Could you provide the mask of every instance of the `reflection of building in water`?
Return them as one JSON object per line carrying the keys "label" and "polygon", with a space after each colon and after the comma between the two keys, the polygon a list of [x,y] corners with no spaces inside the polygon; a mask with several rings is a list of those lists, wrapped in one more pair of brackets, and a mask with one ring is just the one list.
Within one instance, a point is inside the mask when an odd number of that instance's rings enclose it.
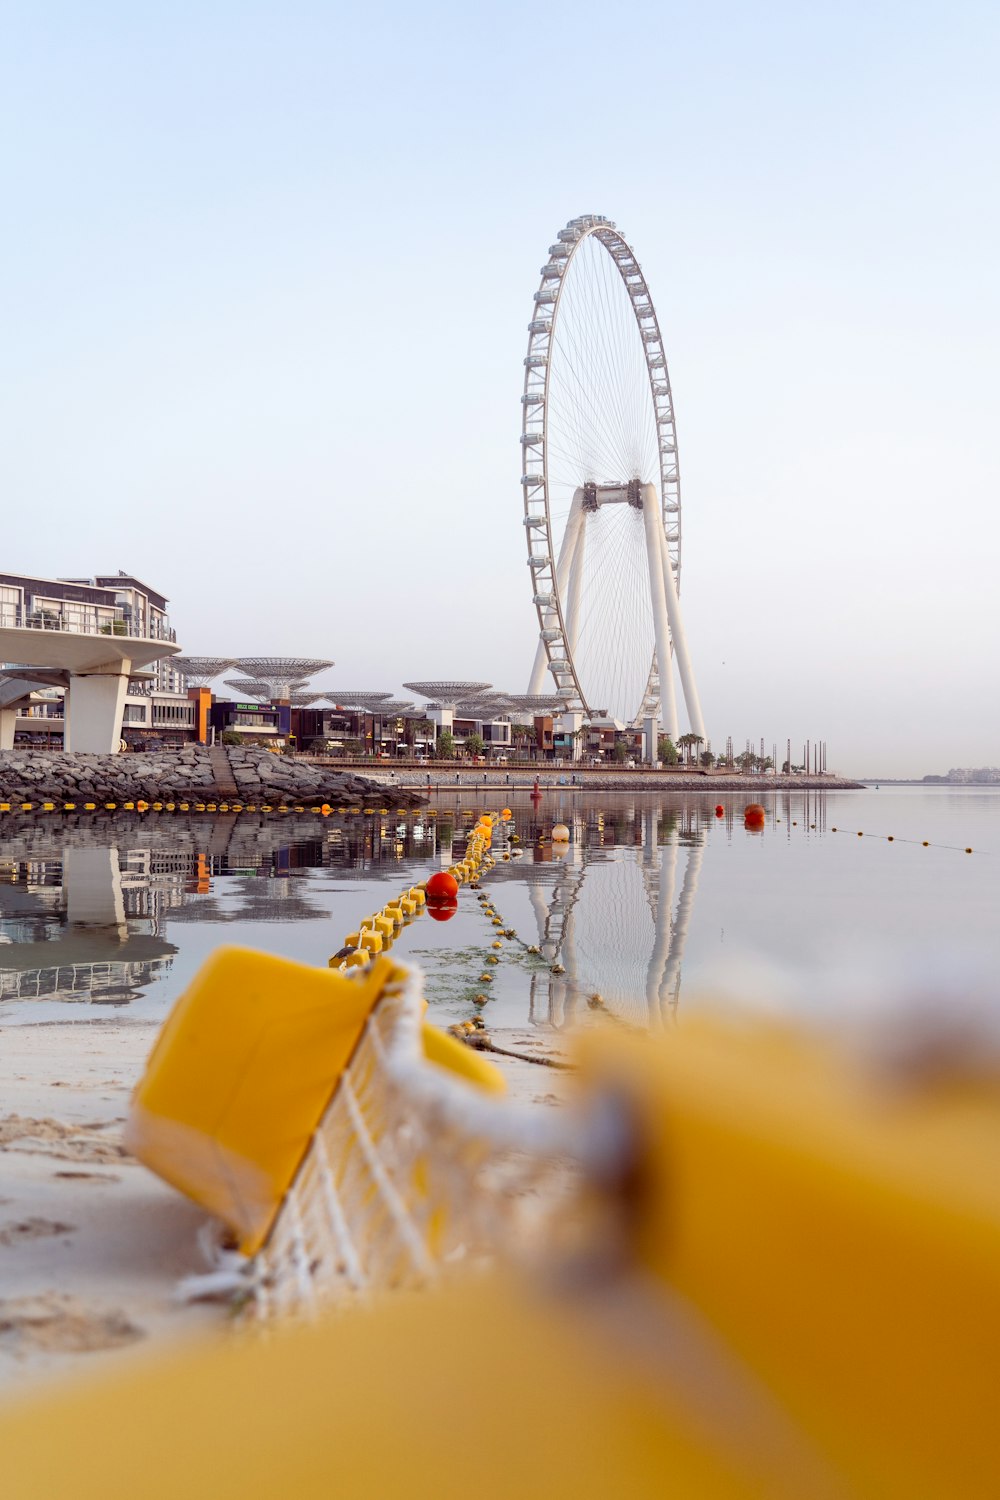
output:
{"label": "reflection of building in water", "polygon": [[155,822],[143,817],[51,819],[7,817],[4,823],[4,857],[0,862],[0,998],[47,998],[125,1004],[168,970],[176,949],[165,937],[170,922],[285,922],[325,919],[328,913],[307,877],[313,869],[336,869],[339,880],[364,880],[391,864],[403,865],[417,854],[421,870],[437,839],[433,823],[421,828],[390,814],[383,819],[359,818],[328,823],[307,816],[270,819],[234,815]]}
{"label": "reflection of building in water", "polygon": [[566,848],[553,885],[529,879],[529,897],[537,922],[541,951],[549,964],[562,964],[565,974],[535,973],[531,980],[530,1015],[533,1023],[563,1026],[581,1006],[599,1004],[621,1018],[637,1024],[661,1025],[678,1003],[684,948],[704,850],[702,831],[658,822],[659,809],[650,809],[635,820],[636,842],[617,838],[615,848],[589,847],[581,836]]}
{"label": "reflection of building in water", "polygon": [[312,902],[309,882],[299,874],[267,877],[249,871],[253,877],[234,884],[231,894],[239,898],[231,904],[220,895],[225,887],[217,885],[213,893],[172,912],[170,921],[197,924],[207,921],[222,923],[247,922],[281,922],[328,919],[330,912]]}
{"label": "reflection of building in water", "polygon": [[4,867],[8,881],[0,905],[0,999],[55,998],[116,1005],[126,1003],[168,968],[176,949],[160,934],[157,892],[136,889],[137,873],[126,865],[124,872],[117,849],[69,846],[64,849],[61,864],[40,860]]}

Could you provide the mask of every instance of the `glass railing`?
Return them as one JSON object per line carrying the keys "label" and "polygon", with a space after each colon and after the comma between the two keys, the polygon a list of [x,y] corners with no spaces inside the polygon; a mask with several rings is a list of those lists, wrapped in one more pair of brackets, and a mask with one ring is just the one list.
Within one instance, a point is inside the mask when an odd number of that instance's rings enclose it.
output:
{"label": "glass railing", "polygon": [[76,634],[120,636],[148,640],[161,640],[172,644],[176,643],[176,633],[166,621],[157,620],[145,622],[118,616],[110,620],[99,620],[95,618],[83,618],[48,609],[25,610],[19,606],[0,606],[0,627],[35,629]]}

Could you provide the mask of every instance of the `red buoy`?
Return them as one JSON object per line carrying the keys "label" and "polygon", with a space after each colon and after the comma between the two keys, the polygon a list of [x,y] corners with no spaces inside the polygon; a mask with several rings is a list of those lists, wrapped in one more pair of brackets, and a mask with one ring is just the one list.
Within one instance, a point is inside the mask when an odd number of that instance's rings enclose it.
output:
{"label": "red buoy", "polygon": [[723,805],[717,804],[715,807],[715,813],[716,817],[720,817],[724,816],[724,812],[725,810]]}
{"label": "red buoy", "polygon": [[454,916],[458,909],[457,900],[439,899],[427,902],[426,909],[432,919],[441,922],[449,920]]}
{"label": "red buoy", "polygon": [[453,875],[447,871],[437,871],[427,880],[425,889],[428,902],[454,901],[458,893],[458,883]]}

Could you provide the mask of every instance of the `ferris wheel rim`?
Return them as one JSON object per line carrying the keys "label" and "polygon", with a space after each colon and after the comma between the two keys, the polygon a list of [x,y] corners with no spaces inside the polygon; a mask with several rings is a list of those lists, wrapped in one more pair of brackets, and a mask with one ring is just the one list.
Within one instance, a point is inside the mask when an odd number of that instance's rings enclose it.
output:
{"label": "ferris wheel rim", "polygon": [[[568,222],[551,248],[536,291],[524,367],[521,434],[524,525],[540,636],[557,691],[570,694],[586,714],[592,714],[569,640],[555,557],[549,452],[551,363],[549,359],[569,270],[582,245],[595,238],[618,271],[630,302],[645,361],[657,444],[660,516],[678,594],[680,590],[681,538],[681,487],[674,404],[663,338],[649,286],[632,246],[614,222],[598,215],[585,215]],[[670,671],[670,663],[657,664],[654,652],[641,705],[632,722],[638,722],[649,699],[659,696],[653,685],[658,673]],[[545,556],[533,550],[533,530],[544,530]],[[552,307],[549,318],[537,316],[541,307]],[[541,466],[533,468],[538,456],[530,449],[541,448]],[[535,372],[545,370],[540,383]],[[538,584],[548,584],[547,595]]]}

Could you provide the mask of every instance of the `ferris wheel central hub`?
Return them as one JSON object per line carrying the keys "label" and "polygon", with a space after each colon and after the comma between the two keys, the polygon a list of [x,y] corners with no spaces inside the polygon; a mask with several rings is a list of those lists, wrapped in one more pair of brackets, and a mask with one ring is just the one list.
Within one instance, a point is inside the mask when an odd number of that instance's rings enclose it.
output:
{"label": "ferris wheel central hub", "polygon": [[642,509],[643,501],[643,481],[636,479],[626,481],[610,482],[599,484],[592,482],[585,483],[581,488],[581,507],[585,512],[594,513],[603,505],[628,503],[637,509]]}

